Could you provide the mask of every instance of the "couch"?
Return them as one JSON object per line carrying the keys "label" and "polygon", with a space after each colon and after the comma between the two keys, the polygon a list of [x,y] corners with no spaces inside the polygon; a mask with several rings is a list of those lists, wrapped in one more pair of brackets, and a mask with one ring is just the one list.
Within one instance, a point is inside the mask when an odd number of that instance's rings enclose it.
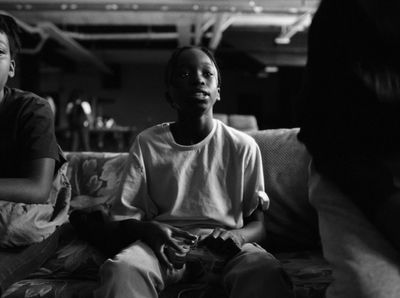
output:
{"label": "couch", "polygon": [[[316,213],[308,201],[308,169],[310,158],[305,148],[297,139],[298,128],[274,129],[249,132],[259,144],[263,161],[266,190],[271,200],[271,204],[266,216],[267,238],[262,245],[279,259],[292,281],[297,298],[311,298],[324,297],[325,290],[332,280],[332,270],[322,255]],[[78,237],[77,231],[67,224],[60,241],[60,245],[56,254],[52,256],[34,273],[10,286],[2,297],[6,298],[23,297],[91,297],[92,290],[96,287],[98,268],[105,257],[87,242]],[[67,172],[72,188],[71,210],[83,209],[88,210],[106,209],[110,206],[122,173],[128,153],[76,152],[66,152],[68,163]],[[190,290],[186,290],[180,297],[199,297],[208,291],[194,287]],[[162,292],[160,297],[177,297],[180,287],[171,287]],[[208,297],[220,297],[213,289]]]}
{"label": "couch", "polygon": [[257,119],[254,115],[231,114],[214,113],[214,118],[218,119],[227,125],[244,132],[250,132],[259,130]]}

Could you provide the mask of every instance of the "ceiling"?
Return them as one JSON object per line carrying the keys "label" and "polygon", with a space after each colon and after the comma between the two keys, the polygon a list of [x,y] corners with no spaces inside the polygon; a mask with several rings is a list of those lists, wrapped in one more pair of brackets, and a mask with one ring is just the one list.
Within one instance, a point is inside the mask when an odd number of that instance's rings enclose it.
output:
{"label": "ceiling", "polygon": [[105,72],[110,72],[109,63],[145,63],[163,61],[173,48],[180,45],[203,45],[215,51],[217,55],[228,67],[252,67],[256,68],[269,65],[284,65],[299,66],[305,63],[307,29],[319,0],[256,0],[252,1],[234,0],[200,1],[184,0],[149,0],[135,1],[121,0],[117,1],[97,0],[60,1],[56,0],[6,1],[0,0],[0,11],[13,15],[17,20],[23,32],[23,55],[37,55],[52,64],[57,64],[57,61],[67,61],[64,66],[68,65],[70,61],[82,62]]}

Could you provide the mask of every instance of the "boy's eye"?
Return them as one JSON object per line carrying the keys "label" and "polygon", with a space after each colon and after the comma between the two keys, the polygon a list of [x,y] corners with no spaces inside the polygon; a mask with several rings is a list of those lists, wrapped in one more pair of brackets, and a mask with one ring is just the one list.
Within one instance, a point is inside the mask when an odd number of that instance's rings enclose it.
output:
{"label": "boy's eye", "polygon": [[204,74],[204,76],[209,77],[211,77],[215,74],[213,72],[209,71],[205,71]]}
{"label": "boy's eye", "polygon": [[190,72],[184,71],[179,73],[178,72],[178,76],[181,78],[185,78],[189,77],[190,74],[188,73]]}

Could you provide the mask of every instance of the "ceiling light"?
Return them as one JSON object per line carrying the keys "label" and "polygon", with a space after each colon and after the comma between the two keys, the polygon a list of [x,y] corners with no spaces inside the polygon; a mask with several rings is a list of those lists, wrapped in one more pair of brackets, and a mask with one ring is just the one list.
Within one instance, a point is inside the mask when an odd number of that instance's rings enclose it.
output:
{"label": "ceiling light", "polygon": [[265,72],[268,73],[275,73],[279,71],[277,70],[279,70],[277,66],[266,66],[264,69]]}
{"label": "ceiling light", "polygon": [[216,6],[211,6],[210,9],[213,13],[214,12],[218,11],[218,7]]}
{"label": "ceiling light", "polygon": [[118,5],[116,4],[107,4],[105,7],[106,10],[118,10]]}
{"label": "ceiling light", "polygon": [[255,13],[261,13],[263,11],[263,7],[261,6],[255,6],[253,9]]}

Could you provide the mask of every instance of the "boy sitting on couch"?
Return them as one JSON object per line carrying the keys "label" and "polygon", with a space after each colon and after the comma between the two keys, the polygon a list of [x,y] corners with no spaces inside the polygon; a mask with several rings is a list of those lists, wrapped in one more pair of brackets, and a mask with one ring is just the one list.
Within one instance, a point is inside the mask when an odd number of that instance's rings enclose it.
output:
{"label": "boy sitting on couch", "polygon": [[[0,295],[11,284],[37,269],[56,250],[59,232],[54,233],[57,227],[66,221],[70,195],[70,186],[65,177],[59,170],[65,161],[57,144],[54,132],[54,120],[52,111],[48,102],[34,94],[6,86],[7,80],[15,75],[15,59],[19,48],[18,27],[15,20],[10,15],[0,14]],[[57,182],[57,187],[53,184],[53,180]],[[58,192],[63,187],[66,191]]]}
{"label": "boy sitting on couch", "polygon": [[174,251],[176,255],[184,254],[184,248],[191,245],[199,238],[199,244],[203,241],[217,253],[223,254],[236,247],[239,252],[227,261],[220,276],[220,282],[229,297],[294,297],[288,282],[278,261],[257,244],[265,234],[263,212],[270,202],[264,191],[263,175],[260,151],[256,143],[250,136],[226,126],[220,121],[213,119],[213,106],[220,98],[220,74],[214,57],[207,49],[198,47],[182,47],[173,53],[166,70],[167,99],[177,113],[177,121],[152,127],[139,134],[130,151],[130,156],[122,186],[112,210],[114,219],[120,222],[126,236],[138,240],[104,263],[100,269],[101,283],[95,293],[95,297],[156,297],[166,286],[181,281],[190,270],[190,263],[180,268],[168,252]]}

